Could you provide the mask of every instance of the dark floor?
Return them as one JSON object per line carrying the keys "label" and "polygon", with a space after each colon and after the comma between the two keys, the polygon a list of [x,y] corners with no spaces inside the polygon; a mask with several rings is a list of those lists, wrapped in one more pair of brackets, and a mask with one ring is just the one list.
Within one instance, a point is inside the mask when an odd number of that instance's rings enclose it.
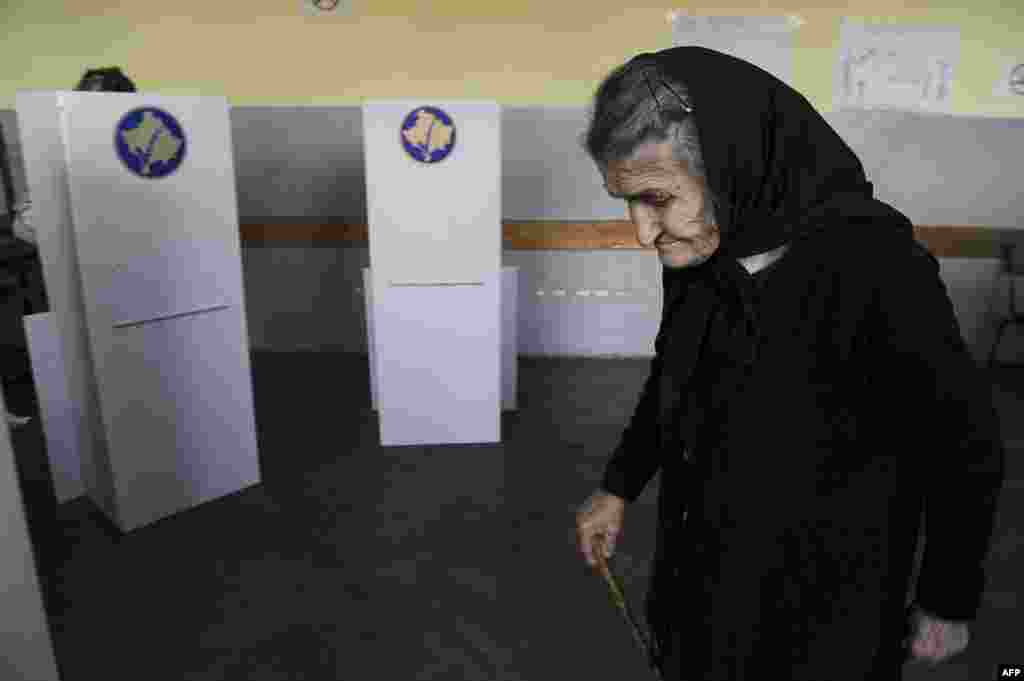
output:
{"label": "dark floor", "polygon": [[[252,367],[263,483],[120,537],[85,497],[61,505],[56,518],[62,532],[39,561],[55,566],[46,599],[63,681],[122,680],[226,681],[371,680],[619,681],[652,679],[602,580],[586,570],[574,545],[574,511],[598,482],[606,459],[631,415],[650,364],[645,360],[519,359],[519,410],[502,415],[502,444],[381,448],[370,400],[367,356],[329,353],[254,353]],[[1006,368],[992,374],[1008,446],[1008,483],[997,524],[985,606],[971,630],[971,645],[965,656],[934,669],[908,668],[904,681],[988,680],[996,663],[1024,661],[1024,618],[1017,607],[1024,557],[1018,549],[1024,521],[1019,457],[1024,449],[1024,371]],[[612,564],[639,613],[654,533],[656,479],[628,512],[626,529]],[[12,432],[24,476],[34,477],[31,461],[45,461],[38,419]],[[6,400],[16,414],[36,414],[32,383],[8,387]],[[38,489],[25,499],[46,498]]]}

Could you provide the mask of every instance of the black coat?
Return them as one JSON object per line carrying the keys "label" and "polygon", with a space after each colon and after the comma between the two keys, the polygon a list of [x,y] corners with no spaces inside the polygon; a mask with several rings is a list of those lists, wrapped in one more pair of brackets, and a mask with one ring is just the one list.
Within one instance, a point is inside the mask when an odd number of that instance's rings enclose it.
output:
{"label": "black coat", "polygon": [[[657,545],[648,600],[648,619],[662,647],[665,680],[735,681],[765,678],[816,681],[897,679],[904,658],[905,610],[922,505],[927,513],[926,547],[915,599],[922,609],[948,620],[970,620],[975,616],[984,586],[982,566],[990,538],[997,495],[1003,479],[1003,448],[989,386],[966,348],[935,258],[918,244],[883,230],[869,240],[857,232],[802,239],[776,264],[745,281],[756,307],[759,327],[757,361],[750,367],[740,361],[745,349],[727,334],[711,332],[703,343],[690,389],[697,391],[704,413],[697,435],[679,449],[659,450],[656,420],[666,329],[664,319],[649,377],[632,420],[605,471],[602,488],[632,502],[660,469]],[[714,314],[733,314],[724,305]]]}

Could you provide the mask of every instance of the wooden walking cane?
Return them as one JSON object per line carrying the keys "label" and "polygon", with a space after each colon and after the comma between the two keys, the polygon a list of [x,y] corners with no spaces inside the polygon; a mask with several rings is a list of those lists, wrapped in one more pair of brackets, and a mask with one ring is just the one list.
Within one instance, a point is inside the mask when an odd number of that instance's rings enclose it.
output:
{"label": "wooden walking cane", "polygon": [[604,537],[599,535],[596,539],[597,546],[596,557],[599,569],[608,587],[613,601],[629,624],[635,639],[648,660],[648,664],[654,672],[657,679],[662,680],[661,674],[655,662],[657,650],[653,635],[649,638],[644,635],[635,618],[619,581],[609,568],[604,555]]}

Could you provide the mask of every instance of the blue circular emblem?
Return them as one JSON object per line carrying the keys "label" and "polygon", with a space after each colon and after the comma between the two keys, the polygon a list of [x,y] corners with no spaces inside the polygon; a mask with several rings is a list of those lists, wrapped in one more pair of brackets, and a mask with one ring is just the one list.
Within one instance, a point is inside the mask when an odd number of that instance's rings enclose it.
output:
{"label": "blue circular emblem", "polygon": [[157,179],[165,177],[175,172],[182,162],[186,151],[186,142],[184,133],[180,125],[172,115],[160,109],[152,107],[145,107],[130,111],[119,120],[115,134],[115,149],[122,163],[134,174],[144,178]]}
{"label": "blue circular emblem", "polygon": [[401,142],[407,154],[415,160],[424,163],[436,163],[447,157],[455,146],[456,136],[455,126],[450,116],[436,107],[424,106],[413,110],[405,117],[400,132]]}

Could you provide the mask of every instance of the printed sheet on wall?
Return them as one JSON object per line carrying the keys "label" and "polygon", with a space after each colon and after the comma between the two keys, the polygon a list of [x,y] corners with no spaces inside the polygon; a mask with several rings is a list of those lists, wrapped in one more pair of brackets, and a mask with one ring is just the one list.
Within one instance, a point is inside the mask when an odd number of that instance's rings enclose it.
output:
{"label": "printed sheet on wall", "polygon": [[960,30],[954,26],[865,24],[854,23],[844,16],[840,26],[840,48],[834,74],[833,109],[894,110],[948,114],[952,112],[952,91],[960,49]]}

